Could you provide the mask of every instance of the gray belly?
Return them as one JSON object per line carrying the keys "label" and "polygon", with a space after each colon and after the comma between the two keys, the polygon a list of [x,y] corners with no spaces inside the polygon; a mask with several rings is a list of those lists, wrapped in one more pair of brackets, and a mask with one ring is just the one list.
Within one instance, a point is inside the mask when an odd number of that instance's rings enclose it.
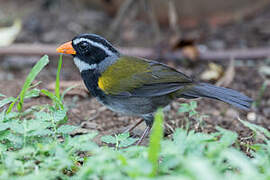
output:
{"label": "gray belly", "polygon": [[139,116],[152,113],[156,111],[158,107],[164,107],[168,105],[171,101],[171,99],[166,96],[150,97],[133,97],[113,96],[106,96],[106,98],[104,99],[99,99],[97,100],[106,106],[113,111],[129,115],[135,115]]}

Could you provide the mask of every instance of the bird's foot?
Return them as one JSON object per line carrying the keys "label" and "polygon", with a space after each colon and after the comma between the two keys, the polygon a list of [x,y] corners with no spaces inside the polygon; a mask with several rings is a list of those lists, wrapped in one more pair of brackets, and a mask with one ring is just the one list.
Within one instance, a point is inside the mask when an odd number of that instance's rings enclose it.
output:
{"label": "bird's foot", "polygon": [[147,126],[144,131],[140,138],[137,142],[136,145],[140,145],[146,136],[148,136],[149,133],[151,129],[151,126]]}

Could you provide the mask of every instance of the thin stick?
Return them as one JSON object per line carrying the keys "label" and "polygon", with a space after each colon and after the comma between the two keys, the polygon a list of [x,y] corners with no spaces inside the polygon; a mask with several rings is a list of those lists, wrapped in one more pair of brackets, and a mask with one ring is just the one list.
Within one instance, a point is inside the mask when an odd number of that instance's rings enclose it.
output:
{"label": "thin stick", "polygon": [[[238,49],[226,50],[214,51],[208,50],[204,51],[200,51],[197,60],[208,61],[218,61],[229,60],[233,58],[236,60],[247,60],[264,59],[270,57],[270,47],[264,47],[260,48],[256,48]],[[57,45],[32,44],[14,44],[8,47],[0,47],[0,55],[21,55],[30,56],[35,55],[39,56],[42,55],[47,54],[51,56],[57,56],[60,54],[56,52]],[[165,52],[161,54],[156,53],[155,49],[149,48],[143,48],[136,47],[132,48],[118,48],[123,54],[127,54],[132,56],[136,56],[149,58],[156,59],[167,59],[172,61],[182,59],[187,59],[187,57],[179,50],[172,52]]]}
{"label": "thin stick", "polygon": [[128,133],[127,132],[129,133],[135,128],[139,125],[145,120],[141,119],[139,120],[141,121],[139,121],[135,124],[131,126],[131,127],[124,131],[124,133]]}
{"label": "thin stick", "polygon": [[144,0],[144,4],[146,13],[148,16],[153,30],[155,35],[155,40],[157,43],[160,42],[161,38],[161,32],[156,16],[151,3],[149,0]]}
{"label": "thin stick", "polygon": [[135,4],[136,0],[125,0],[121,6],[116,16],[116,17],[112,23],[109,28],[109,32],[108,37],[112,37],[112,35],[114,35],[122,22],[128,12],[129,9]]}

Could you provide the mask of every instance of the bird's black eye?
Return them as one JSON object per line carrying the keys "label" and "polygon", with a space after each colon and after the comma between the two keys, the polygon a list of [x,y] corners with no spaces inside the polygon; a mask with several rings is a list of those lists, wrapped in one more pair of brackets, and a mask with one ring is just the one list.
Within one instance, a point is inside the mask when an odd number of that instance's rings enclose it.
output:
{"label": "bird's black eye", "polygon": [[80,49],[83,50],[87,49],[89,45],[87,42],[83,42],[79,44]]}

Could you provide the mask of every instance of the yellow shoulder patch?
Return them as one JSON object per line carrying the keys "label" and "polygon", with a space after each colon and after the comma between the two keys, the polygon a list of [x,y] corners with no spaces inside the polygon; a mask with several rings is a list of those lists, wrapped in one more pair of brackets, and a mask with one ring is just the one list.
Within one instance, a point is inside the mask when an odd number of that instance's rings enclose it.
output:
{"label": "yellow shoulder patch", "polygon": [[139,73],[144,72],[150,71],[148,64],[138,59],[133,57],[124,56],[120,58],[116,61],[116,62],[106,69],[99,78],[98,81],[98,87],[102,90],[107,94],[118,94],[118,93],[130,90],[138,85],[135,81],[134,83],[133,75],[135,75]]}
{"label": "yellow shoulder patch", "polygon": [[98,80],[98,87],[106,93],[109,93],[109,91],[113,86],[114,82],[113,84],[114,79],[111,77],[103,74]]}
{"label": "yellow shoulder patch", "polygon": [[98,86],[101,90],[105,91],[105,88],[102,78],[99,78],[98,82]]}

